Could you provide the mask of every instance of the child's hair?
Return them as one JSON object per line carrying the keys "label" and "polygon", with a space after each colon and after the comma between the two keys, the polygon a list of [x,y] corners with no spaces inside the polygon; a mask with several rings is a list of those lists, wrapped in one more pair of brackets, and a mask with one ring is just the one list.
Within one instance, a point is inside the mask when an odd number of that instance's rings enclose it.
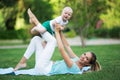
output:
{"label": "child's hair", "polygon": [[67,6],[68,7],[65,7],[62,11],[62,13],[67,10],[71,12],[72,14],[73,12],[72,8]]}

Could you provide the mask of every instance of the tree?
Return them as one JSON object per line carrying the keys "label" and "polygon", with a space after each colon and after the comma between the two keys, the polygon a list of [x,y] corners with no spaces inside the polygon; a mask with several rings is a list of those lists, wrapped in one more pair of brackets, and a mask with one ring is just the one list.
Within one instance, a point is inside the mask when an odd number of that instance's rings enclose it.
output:
{"label": "tree", "polygon": [[110,29],[114,27],[120,27],[120,7],[119,9],[120,4],[120,0],[106,0],[106,5],[108,6],[106,12],[106,13],[101,14],[100,18],[102,19],[104,23],[104,27],[106,27]]}
{"label": "tree", "polygon": [[14,30],[14,27],[16,19],[17,11],[17,6],[16,8],[18,0],[1,0],[0,3],[0,9],[2,13],[4,20],[6,28],[6,30]]}
{"label": "tree", "polygon": [[[30,8],[31,8],[32,12],[33,12],[40,22],[42,22],[46,20],[51,20],[52,18],[52,16],[54,13],[52,6],[49,2],[49,0],[25,0],[24,3],[25,5],[24,5],[26,9],[24,13],[24,17],[27,24],[29,20],[28,18],[27,9]],[[28,5],[26,5],[26,4],[27,4]]]}
{"label": "tree", "polygon": [[66,0],[65,4],[70,6],[72,7],[74,12],[73,15],[72,19],[73,25],[73,27],[72,28],[78,33],[81,38],[81,42],[83,47],[85,47],[85,38],[87,37],[88,33],[91,29],[94,30],[95,28],[95,26],[97,22],[99,19],[99,15],[104,12],[105,6],[105,1],[103,0]]}
{"label": "tree", "polygon": [[[27,9],[30,8],[31,8],[31,9],[36,16],[40,22],[42,22],[46,20],[51,19],[54,12],[53,11],[52,6],[49,2],[49,0],[1,0],[0,3],[0,10],[2,13],[2,15],[4,20],[2,21],[6,24],[4,25],[6,28],[6,30],[12,30],[16,29],[14,28],[16,23],[16,20],[18,20],[18,18],[26,19],[24,21],[28,24],[29,19],[28,18]],[[2,23],[0,23],[0,24],[4,24]],[[21,23],[20,21],[19,23]]]}

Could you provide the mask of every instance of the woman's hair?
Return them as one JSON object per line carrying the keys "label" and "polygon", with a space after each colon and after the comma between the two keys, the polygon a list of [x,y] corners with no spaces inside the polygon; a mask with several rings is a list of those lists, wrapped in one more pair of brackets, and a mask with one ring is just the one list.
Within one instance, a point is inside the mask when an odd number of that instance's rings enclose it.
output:
{"label": "woman's hair", "polygon": [[97,62],[97,58],[96,55],[92,52],[91,51],[92,57],[92,58],[90,62],[91,66],[91,71],[97,71],[101,70],[101,67],[98,61]]}

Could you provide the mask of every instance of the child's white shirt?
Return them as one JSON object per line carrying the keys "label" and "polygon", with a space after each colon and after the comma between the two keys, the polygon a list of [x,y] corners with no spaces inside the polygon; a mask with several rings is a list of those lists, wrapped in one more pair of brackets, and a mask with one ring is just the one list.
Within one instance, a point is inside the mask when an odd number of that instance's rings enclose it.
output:
{"label": "child's white shirt", "polygon": [[54,26],[53,25],[54,21],[61,25],[61,26],[65,26],[68,22],[68,20],[65,22],[63,21],[62,16],[59,16],[54,19],[50,21],[50,26],[53,32],[54,30]]}

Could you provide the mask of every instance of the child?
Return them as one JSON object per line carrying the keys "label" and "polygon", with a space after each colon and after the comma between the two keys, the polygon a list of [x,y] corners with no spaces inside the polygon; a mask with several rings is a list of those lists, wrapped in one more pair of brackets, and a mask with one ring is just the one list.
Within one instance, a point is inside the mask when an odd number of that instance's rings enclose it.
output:
{"label": "child", "polygon": [[31,11],[32,10],[28,9],[28,14],[30,18],[30,23],[32,23],[36,26],[32,28],[31,33],[34,34],[39,33],[37,32],[41,33],[45,33],[43,32],[47,31],[52,35],[53,35],[55,30],[54,29],[55,25],[59,24],[59,25],[63,26],[59,28],[62,30],[64,30],[64,26],[67,24],[69,19],[71,18],[73,11],[70,7],[65,7],[62,11],[61,15],[52,20],[48,21],[46,21],[41,25],[35,16]]}

